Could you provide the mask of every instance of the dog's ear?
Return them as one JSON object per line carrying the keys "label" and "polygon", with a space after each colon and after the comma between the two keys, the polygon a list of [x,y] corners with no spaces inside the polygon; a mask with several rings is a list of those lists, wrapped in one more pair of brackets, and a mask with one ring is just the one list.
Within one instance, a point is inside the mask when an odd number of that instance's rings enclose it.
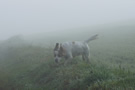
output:
{"label": "dog's ear", "polygon": [[64,50],[62,46],[60,44],[60,52],[63,52]]}
{"label": "dog's ear", "polygon": [[54,50],[57,50],[59,47],[59,43],[56,43]]}

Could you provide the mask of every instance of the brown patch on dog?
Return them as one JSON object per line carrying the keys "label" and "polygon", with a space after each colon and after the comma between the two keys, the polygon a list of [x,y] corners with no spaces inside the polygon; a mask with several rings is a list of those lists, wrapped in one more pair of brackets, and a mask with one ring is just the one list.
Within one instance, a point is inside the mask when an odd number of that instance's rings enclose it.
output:
{"label": "brown patch on dog", "polygon": [[61,45],[60,46],[60,51],[59,51],[61,56],[62,56],[66,55],[65,51]]}
{"label": "brown patch on dog", "polygon": [[75,41],[73,41],[72,44],[75,44]]}

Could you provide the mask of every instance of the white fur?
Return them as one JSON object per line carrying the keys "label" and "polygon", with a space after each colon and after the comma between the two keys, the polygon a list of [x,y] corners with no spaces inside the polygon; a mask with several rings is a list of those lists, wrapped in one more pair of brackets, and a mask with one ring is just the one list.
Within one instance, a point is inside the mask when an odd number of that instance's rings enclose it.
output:
{"label": "white fur", "polygon": [[62,46],[65,52],[67,59],[71,59],[76,56],[83,55],[88,57],[89,55],[89,47],[87,43],[76,41],[73,45],[73,42],[66,42],[62,43]]}
{"label": "white fur", "polygon": [[[71,59],[75,57],[76,56],[82,55],[83,60],[85,60],[89,61],[89,57],[90,53],[88,43],[89,42],[96,39],[97,37],[97,35],[95,35],[93,36],[88,39],[84,41],[80,41],[70,42],[65,42],[60,45],[60,47],[62,47],[64,51],[64,53],[63,57],[66,59]],[[54,52],[56,56],[55,55],[55,60],[59,60],[60,58],[57,56],[59,52],[56,51]]]}

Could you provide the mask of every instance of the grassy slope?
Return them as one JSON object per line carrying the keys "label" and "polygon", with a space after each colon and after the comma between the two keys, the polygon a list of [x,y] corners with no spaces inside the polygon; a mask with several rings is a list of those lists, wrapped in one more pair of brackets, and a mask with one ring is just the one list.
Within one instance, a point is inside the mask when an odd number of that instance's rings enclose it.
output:
{"label": "grassy slope", "polygon": [[[78,57],[74,59],[72,63],[65,66],[63,65],[64,61],[64,60],[58,65],[55,64],[53,58],[53,51],[52,53],[53,48],[47,48],[38,46],[26,45],[18,47],[12,47],[8,46],[4,51],[6,52],[3,52],[5,56],[1,56],[0,59],[0,74],[1,72],[0,79],[0,90],[6,90],[4,89],[12,90],[10,89],[23,90],[77,90],[90,90],[119,89],[135,89],[135,65],[134,67],[135,61],[135,55],[134,57],[135,49],[135,42],[134,40],[135,36],[135,32],[133,31],[135,28],[134,26],[119,26],[115,27],[105,27],[107,28],[102,27],[98,30],[96,28],[94,32],[89,31],[87,27],[87,29],[79,33],[73,33],[72,31],[72,40],[79,39],[77,40],[82,39],[82,41],[85,37],[89,37],[89,33],[91,33],[91,35],[95,33],[99,33],[101,37],[97,40],[90,43],[91,51],[91,64],[86,63],[88,62],[83,61]],[[68,37],[65,33],[65,41]],[[79,38],[80,36],[82,37],[83,35],[83,38]],[[52,38],[52,43],[54,39]],[[78,34],[79,36],[75,35]],[[1,47],[0,50],[2,50]],[[62,41],[64,40],[59,40]]]}

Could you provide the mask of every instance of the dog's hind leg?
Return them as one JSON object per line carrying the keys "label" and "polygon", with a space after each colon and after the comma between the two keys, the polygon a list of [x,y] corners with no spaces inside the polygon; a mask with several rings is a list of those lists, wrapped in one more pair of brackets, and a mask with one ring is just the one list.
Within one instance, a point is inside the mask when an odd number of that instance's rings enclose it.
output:
{"label": "dog's hind leg", "polygon": [[88,62],[90,62],[89,56],[86,56],[87,63]]}
{"label": "dog's hind leg", "polygon": [[85,56],[83,54],[82,56],[82,60],[85,60]]}
{"label": "dog's hind leg", "polygon": [[85,54],[87,55],[84,55],[85,60],[89,63],[89,61],[90,63],[89,54]]}

